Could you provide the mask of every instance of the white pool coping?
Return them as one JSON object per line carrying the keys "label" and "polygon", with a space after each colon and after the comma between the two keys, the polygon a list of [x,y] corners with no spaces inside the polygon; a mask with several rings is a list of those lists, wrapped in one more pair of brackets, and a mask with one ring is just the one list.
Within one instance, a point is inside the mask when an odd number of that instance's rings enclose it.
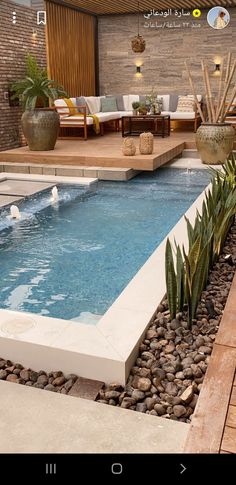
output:
{"label": "white pool coping", "polygon": [[[47,371],[59,369],[66,373],[76,373],[81,376],[106,382],[114,382],[125,383],[138,352],[139,344],[154,314],[166,291],[165,278],[165,248],[167,236],[172,242],[176,241],[187,249],[188,240],[186,223],[183,216],[149,258],[100,320],[96,326],[88,325],[70,320],[65,320],[26,313],[0,309],[0,356],[23,364],[36,370],[43,369]],[[197,209],[200,214],[207,187],[184,214],[189,218],[190,222],[194,222]],[[11,178],[28,180],[32,177],[36,180],[51,181],[63,179],[63,177],[23,175],[21,176],[11,174]],[[6,179],[9,174],[4,174]]]}
{"label": "white pool coping", "polygon": [[40,182],[57,183],[81,185],[85,185],[87,186],[98,182],[98,178],[78,177],[57,176],[51,175],[29,174],[14,173],[2,172],[0,175],[0,182],[2,182],[10,179],[13,180],[29,181]]}

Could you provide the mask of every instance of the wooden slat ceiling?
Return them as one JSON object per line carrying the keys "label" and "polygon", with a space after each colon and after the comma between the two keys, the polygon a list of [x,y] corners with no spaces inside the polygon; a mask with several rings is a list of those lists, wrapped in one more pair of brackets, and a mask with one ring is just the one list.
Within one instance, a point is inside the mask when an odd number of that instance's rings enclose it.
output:
{"label": "wooden slat ceiling", "polygon": [[[74,6],[96,15],[120,14],[131,13],[137,13],[138,9],[138,0],[59,0],[57,3]],[[200,8],[210,8],[214,6],[232,7],[236,6],[236,0],[164,0],[140,0],[140,11],[146,12],[152,9],[183,8],[187,9]],[[57,0],[51,0],[56,3]]]}

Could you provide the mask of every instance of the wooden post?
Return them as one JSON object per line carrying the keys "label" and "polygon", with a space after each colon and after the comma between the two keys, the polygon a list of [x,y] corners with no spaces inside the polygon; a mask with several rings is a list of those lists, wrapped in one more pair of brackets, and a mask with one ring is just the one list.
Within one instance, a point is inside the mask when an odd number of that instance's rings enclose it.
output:
{"label": "wooden post", "polygon": [[227,84],[230,72],[230,68],[231,62],[232,53],[230,51],[228,54],[227,62],[226,73],[225,80],[225,84]]}
{"label": "wooden post", "polygon": [[206,79],[206,75],[205,68],[203,60],[202,59],[201,64],[203,74],[204,84],[205,82],[206,96],[206,101],[208,117],[208,122],[212,123],[212,117],[211,110],[209,102],[209,97],[208,92]]}
{"label": "wooden post", "polygon": [[212,94],[212,93],[209,76],[208,67],[204,64],[206,80],[207,85],[207,89],[209,97],[210,111],[211,109],[212,117],[212,122],[215,123],[216,121],[216,115],[213,103]]}
{"label": "wooden post", "polygon": [[223,97],[222,97],[220,105],[218,111],[216,115],[216,122],[218,122],[220,118],[220,116],[223,110],[227,95],[235,70],[236,66],[236,61],[234,61],[234,63],[228,78],[228,80],[224,90]]}
{"label": "wooden post", "polygon": [[232,93],[230,100],[226,108],[223,112],[221,116],[221,120],[219,121],[224,121],[225,118],[232,104],[234,99],[236,96],[236,86],[235,86]]}
{"label": "wooden post", "polygon": [[194,85],[190,71],[187,61],[185,61],[185,64],[189,79],[190,84],[193,94],[197,108],[202,120],[202,122],[205,122],[205,118],[202,111],[201,106],[197,98],[197,97]]}
{"label": "wooden post", "polygon": [[223,82],[224,66],[224,59],[222,59],[221,68],[219,83],[218,95],[217,99],[216,112],[217,114],[220,104],[221,95]]}

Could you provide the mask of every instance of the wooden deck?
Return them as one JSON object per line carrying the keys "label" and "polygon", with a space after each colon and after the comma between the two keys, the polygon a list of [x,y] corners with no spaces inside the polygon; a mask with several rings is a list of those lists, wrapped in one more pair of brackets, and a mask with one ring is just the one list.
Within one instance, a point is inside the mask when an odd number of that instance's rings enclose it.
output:
{"label": "wooden deck", "polygon": [[236,365],[236,275],[235,275],[221,322],[206,375],[190,428],[185,447],[185,453],[236,453],[236,377],[235,377]]}
{"label": "wooden deck", "polygon": [[154,151],[152,155],[140,155],[138,149],[139,137],[133,137],[137,148],[136,155],[132,157],[124,156],[122,150],[123,139],[120,133],[108,133],[101,137],[92,137],[86,141],[80,140],[58,140],[56,145],[55,150],[46,152],[35,152],[29,151],[28,147],[21,147],[16,149],[0,152],[0,165],[5,162],[42,164],[57,164],[83,166],[116,167],[138,170],[153,170],[166,163],[182,153],[185,148],[195,148],[194,133],[190,132],[174,132],[167,138],[155,137],[154,144]]}

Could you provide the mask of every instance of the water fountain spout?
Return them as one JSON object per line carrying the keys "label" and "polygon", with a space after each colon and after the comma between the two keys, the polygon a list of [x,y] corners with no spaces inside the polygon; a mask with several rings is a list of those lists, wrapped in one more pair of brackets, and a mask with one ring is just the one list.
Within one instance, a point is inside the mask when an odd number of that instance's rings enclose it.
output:
{"label": "water fountain spout", "polygon": [[55,185],[52,189],[51,194],[52,192],[52,196],[51,201],[54,202],[58,201],[59,197],[58,192],[58,190],[56,186]]}
{"label": "water fountain spout", "polygon": [[12,205],[10,208],[10,217],[14,219],[20,219],[21,217],[20,211],[19,210],[17,206],[16,205]]}

